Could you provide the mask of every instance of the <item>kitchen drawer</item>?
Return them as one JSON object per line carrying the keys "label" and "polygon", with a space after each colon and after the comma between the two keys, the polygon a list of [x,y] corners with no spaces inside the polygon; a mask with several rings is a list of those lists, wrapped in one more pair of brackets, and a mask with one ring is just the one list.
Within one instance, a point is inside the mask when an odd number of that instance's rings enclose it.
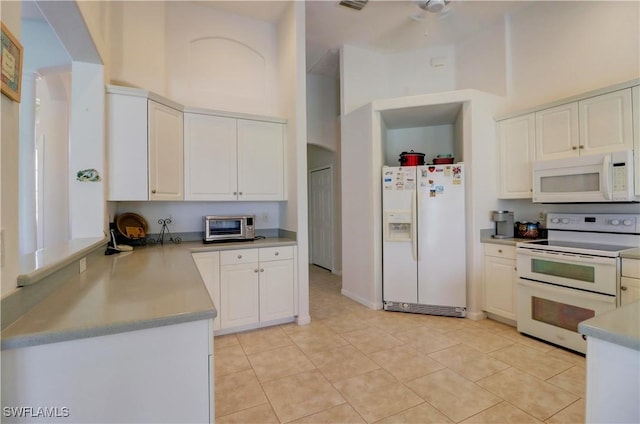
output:
{"label": "kitchen drawer", "polygon": [[260,248],[259,251],[259,259],[261,262],[268,261],[280,260],[291,259],[293,258],[293,246],[281,246],[283,247]]}
{"label": "kitchen drawer", "polygon": [[499,257],[507,259],[516,259],[516,250],[515,246],[504,245],[500,244],[495,244],[485,243],[485,255],[490,256]]}
{"label": "kitchen drawer", "polygon": [[632,259],[622,258],[622,268],[621,272],[622,276],[640,279],[640,260]]}
{"label": "kitchen drawer", "polygon": [[228,265],[250,263],[254,262],[258,262],[259,256],[258,249],[239,249],[235,250],[221,251],[221,255],[220,260],[221,265]]}

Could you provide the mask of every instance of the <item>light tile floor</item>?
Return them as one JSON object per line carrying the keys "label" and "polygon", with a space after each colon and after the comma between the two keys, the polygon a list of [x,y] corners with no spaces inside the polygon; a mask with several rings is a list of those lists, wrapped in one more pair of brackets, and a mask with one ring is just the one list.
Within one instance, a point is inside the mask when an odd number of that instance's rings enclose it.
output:
{"label": "light tile floor", "polygon": [[310,269],[310,308],[312,323],[306,326],[288,324],[215,338],[216,422],[221,423],[452,423],[584,423],[585,397],[585,357],[519,334],[514,328],[492,320],[473,321],[465,319],[375,311],[366,308],[340,294],[341,278],[313,265]]}

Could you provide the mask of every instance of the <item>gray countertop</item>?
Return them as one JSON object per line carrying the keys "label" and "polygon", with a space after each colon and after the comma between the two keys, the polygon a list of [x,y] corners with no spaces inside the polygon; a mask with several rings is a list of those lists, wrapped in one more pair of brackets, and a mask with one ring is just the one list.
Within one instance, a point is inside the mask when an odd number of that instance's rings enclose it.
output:
{"label": "gray countertop", "polygon": [[163,326],[216,317],[217,312],[192,258],[192,253],[209,251],[295,245],[295,240],[275,238],[250,242],[215,244],[204,245],[200,242],[189,242],[179,245],[168,244],[150,247],[138,247],[132,251],[109,256],[100,256],[82,273],[76,275],[1,332],[1,349],[16,348]]}
{"label": "gray countertop", "polygon": [[614,310],[594,317],[579,323],[578,330],[582,334],[632,349],[640,351],[640,301],[638,301]]}
{"label": "gray countertop", "polygon": [[489,235],[481,235],[481,243],[488,243],[506,245],[515,246],[519,242],[526,242],[535,240],[536,239],[524,238],[510,238],[500,239],[494,238]]}
{"label": "gray countertop", "polygon": [[640,259],[640,248],[633,248],[627,250],[621,251],[620,255],[622,258],[635,259]]}

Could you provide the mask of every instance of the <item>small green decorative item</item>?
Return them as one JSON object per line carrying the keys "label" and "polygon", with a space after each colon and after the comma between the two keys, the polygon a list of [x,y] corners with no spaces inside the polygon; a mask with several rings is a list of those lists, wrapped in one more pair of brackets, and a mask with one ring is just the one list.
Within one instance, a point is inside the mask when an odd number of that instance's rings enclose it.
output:
{"label": "small green decorative item", "polygon": [[85,182],[97,182],[101,181],[101,178],[98,171],[95,169],[84,169],[86,170],[81,170],[77,172],[76,176],[76,180],[78,181]]}

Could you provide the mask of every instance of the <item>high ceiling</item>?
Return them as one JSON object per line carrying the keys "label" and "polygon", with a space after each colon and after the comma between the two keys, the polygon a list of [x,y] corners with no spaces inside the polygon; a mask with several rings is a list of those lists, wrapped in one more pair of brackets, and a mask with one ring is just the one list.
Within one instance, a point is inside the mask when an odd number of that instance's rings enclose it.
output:
{"label": "high ceiling", "polygon": [[[339,49],[344,44],[390,53],[450,44],[460,40],[503,19],[505,15],[531,5],[532,1],[518,0],[514,1],[456,0],[450,1],[441,13],[433,13],[425,11],[419,7],[419,0],[369,0],[362,10],[358,11],[339,5],[339,0],[306,0],[306,49],[307,71],[336,77],[338,71]],[[227,11],[277,23],[288,2],[275,0],[249,1],[212,1],[210,5]]]}
{"label": "high ceiling", "polygon": [[[421,0],[370,0],[360,12],[340,5],[338,0],[306,0],[306,58],[308,71],[337,77],[339,50],[342,45],[347,44],[388,53],[405,51],[454,43],[503,19],[505,15],[529,6],[535,1],[521,0],[512,1],[464,0],[451,0],[441,13],[427,12],[418,7]],[[277,22],[288,5],[288,1],[274,0],[258,0],[250,1],[240,0],[226,1],[215,0],[211,1],[196,1],[200,5],[208,5],[215,8],[271,22]],[[33,18],[37,10],[30,1],[24,1],[22,13]]]}
{"label": "high ceiling", "polygon": [[531,5],[529,1],[452,0],[441,13],[428,12],[418,7],[419,2],[411,0],[370,0],[360,12],[339,5],[337,1],[306,1],[307,69],[312,72],[327,73],[324,68],[331,63],[331,57],[335,56],[341,45],[347,44],[388,53],[397,52],[450,44],[466,37],[503,19],[505,15]]}

